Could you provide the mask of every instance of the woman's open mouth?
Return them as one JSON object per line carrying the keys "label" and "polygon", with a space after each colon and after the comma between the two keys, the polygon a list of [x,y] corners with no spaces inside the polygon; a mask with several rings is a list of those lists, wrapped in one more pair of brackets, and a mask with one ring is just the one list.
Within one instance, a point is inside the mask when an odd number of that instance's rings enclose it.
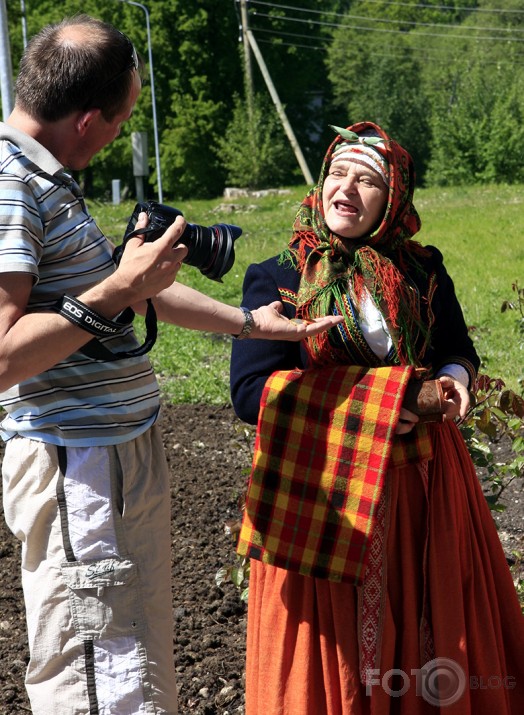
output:
{"label": "woman's open mouth", "polygon": [[340,201],[335,201],[333,205],[335,209],[339,214],[344,215],[350,215],[352,216],[358,214],[358,209],[353,205],[349,203]]}

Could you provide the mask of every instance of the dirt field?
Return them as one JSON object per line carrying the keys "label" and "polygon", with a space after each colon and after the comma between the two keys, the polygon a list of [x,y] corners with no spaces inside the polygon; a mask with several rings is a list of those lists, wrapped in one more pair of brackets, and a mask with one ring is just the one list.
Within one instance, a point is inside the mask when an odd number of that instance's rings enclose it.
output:
{"label": "dirt field", "polygon": [[[219,568],[234,561],[234,552],[230,538],[224,533],[224,522],[238,516],[237,498],[244,485],[251,459],[253,431],[235,417],[232,409],[189,405],[167,406],[163,408],[162,426],[166,451],[172,474],[173,551],[173,599],[176,628],[174,651],[178,678],[180,715],[238,715],[243,712],[243,689],[245,609],[234,586],[229,582],[219,589],[215,584],[215,574]],[[22,596],[19,578],[19,545],[6,529],[2,519],[0,523],[0,715],[20,715],[30,711],[23,684],[27,652]],[[505,502],[510,506],[498,519],[502,543],[507,553],[517,548],[524,550],[522,485],[511,490]]]}

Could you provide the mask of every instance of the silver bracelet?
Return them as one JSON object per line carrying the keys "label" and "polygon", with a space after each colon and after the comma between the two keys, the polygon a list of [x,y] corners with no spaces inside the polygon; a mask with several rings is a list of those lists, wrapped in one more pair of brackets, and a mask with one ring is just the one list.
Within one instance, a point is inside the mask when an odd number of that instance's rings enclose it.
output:
{"label": "silver bracelet", "polygon": [[248,337],[252,331],[254,324],[254,319],[252,314],[250,310],[242,306],[240,308],[244,315],[244,324],[242,329],[240,333],[236,335],[233,335],[233,338],[240,340]]}

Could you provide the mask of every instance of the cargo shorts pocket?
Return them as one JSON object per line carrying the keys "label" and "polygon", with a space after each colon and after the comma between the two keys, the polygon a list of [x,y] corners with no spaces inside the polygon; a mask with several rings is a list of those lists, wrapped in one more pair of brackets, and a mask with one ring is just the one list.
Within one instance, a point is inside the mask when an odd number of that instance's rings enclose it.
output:
{"label": "cargo shorts pocket", "polygon": [[136,637],[141,634],[144,622],[139,594],[139,584],[136,564],[127,559],[106,558],[101,560],[85,562],[66,562],[61,565],[62,576],[68,589],[69,598],[76,635],[83,639],[102,639],[132,635]]}

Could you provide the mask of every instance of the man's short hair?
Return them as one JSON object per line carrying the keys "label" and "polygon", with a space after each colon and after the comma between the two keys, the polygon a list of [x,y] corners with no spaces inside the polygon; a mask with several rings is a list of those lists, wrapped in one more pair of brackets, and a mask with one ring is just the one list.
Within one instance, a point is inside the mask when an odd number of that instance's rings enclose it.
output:
{"label": "man's short hair", "polygon": [[[16,82],[16,100],[21,109],[37,120],[57,121],[76,111],[99,108],[107,121],[111,121],[123,108],[128,98],[133,78],[133,68],[141,74],[142,64],[129,38],[111,25],[89,16],[82,14],[45,27],[31,39],[21,60],[19,73]],[[79,28],[77,37],[73,28]]]}

